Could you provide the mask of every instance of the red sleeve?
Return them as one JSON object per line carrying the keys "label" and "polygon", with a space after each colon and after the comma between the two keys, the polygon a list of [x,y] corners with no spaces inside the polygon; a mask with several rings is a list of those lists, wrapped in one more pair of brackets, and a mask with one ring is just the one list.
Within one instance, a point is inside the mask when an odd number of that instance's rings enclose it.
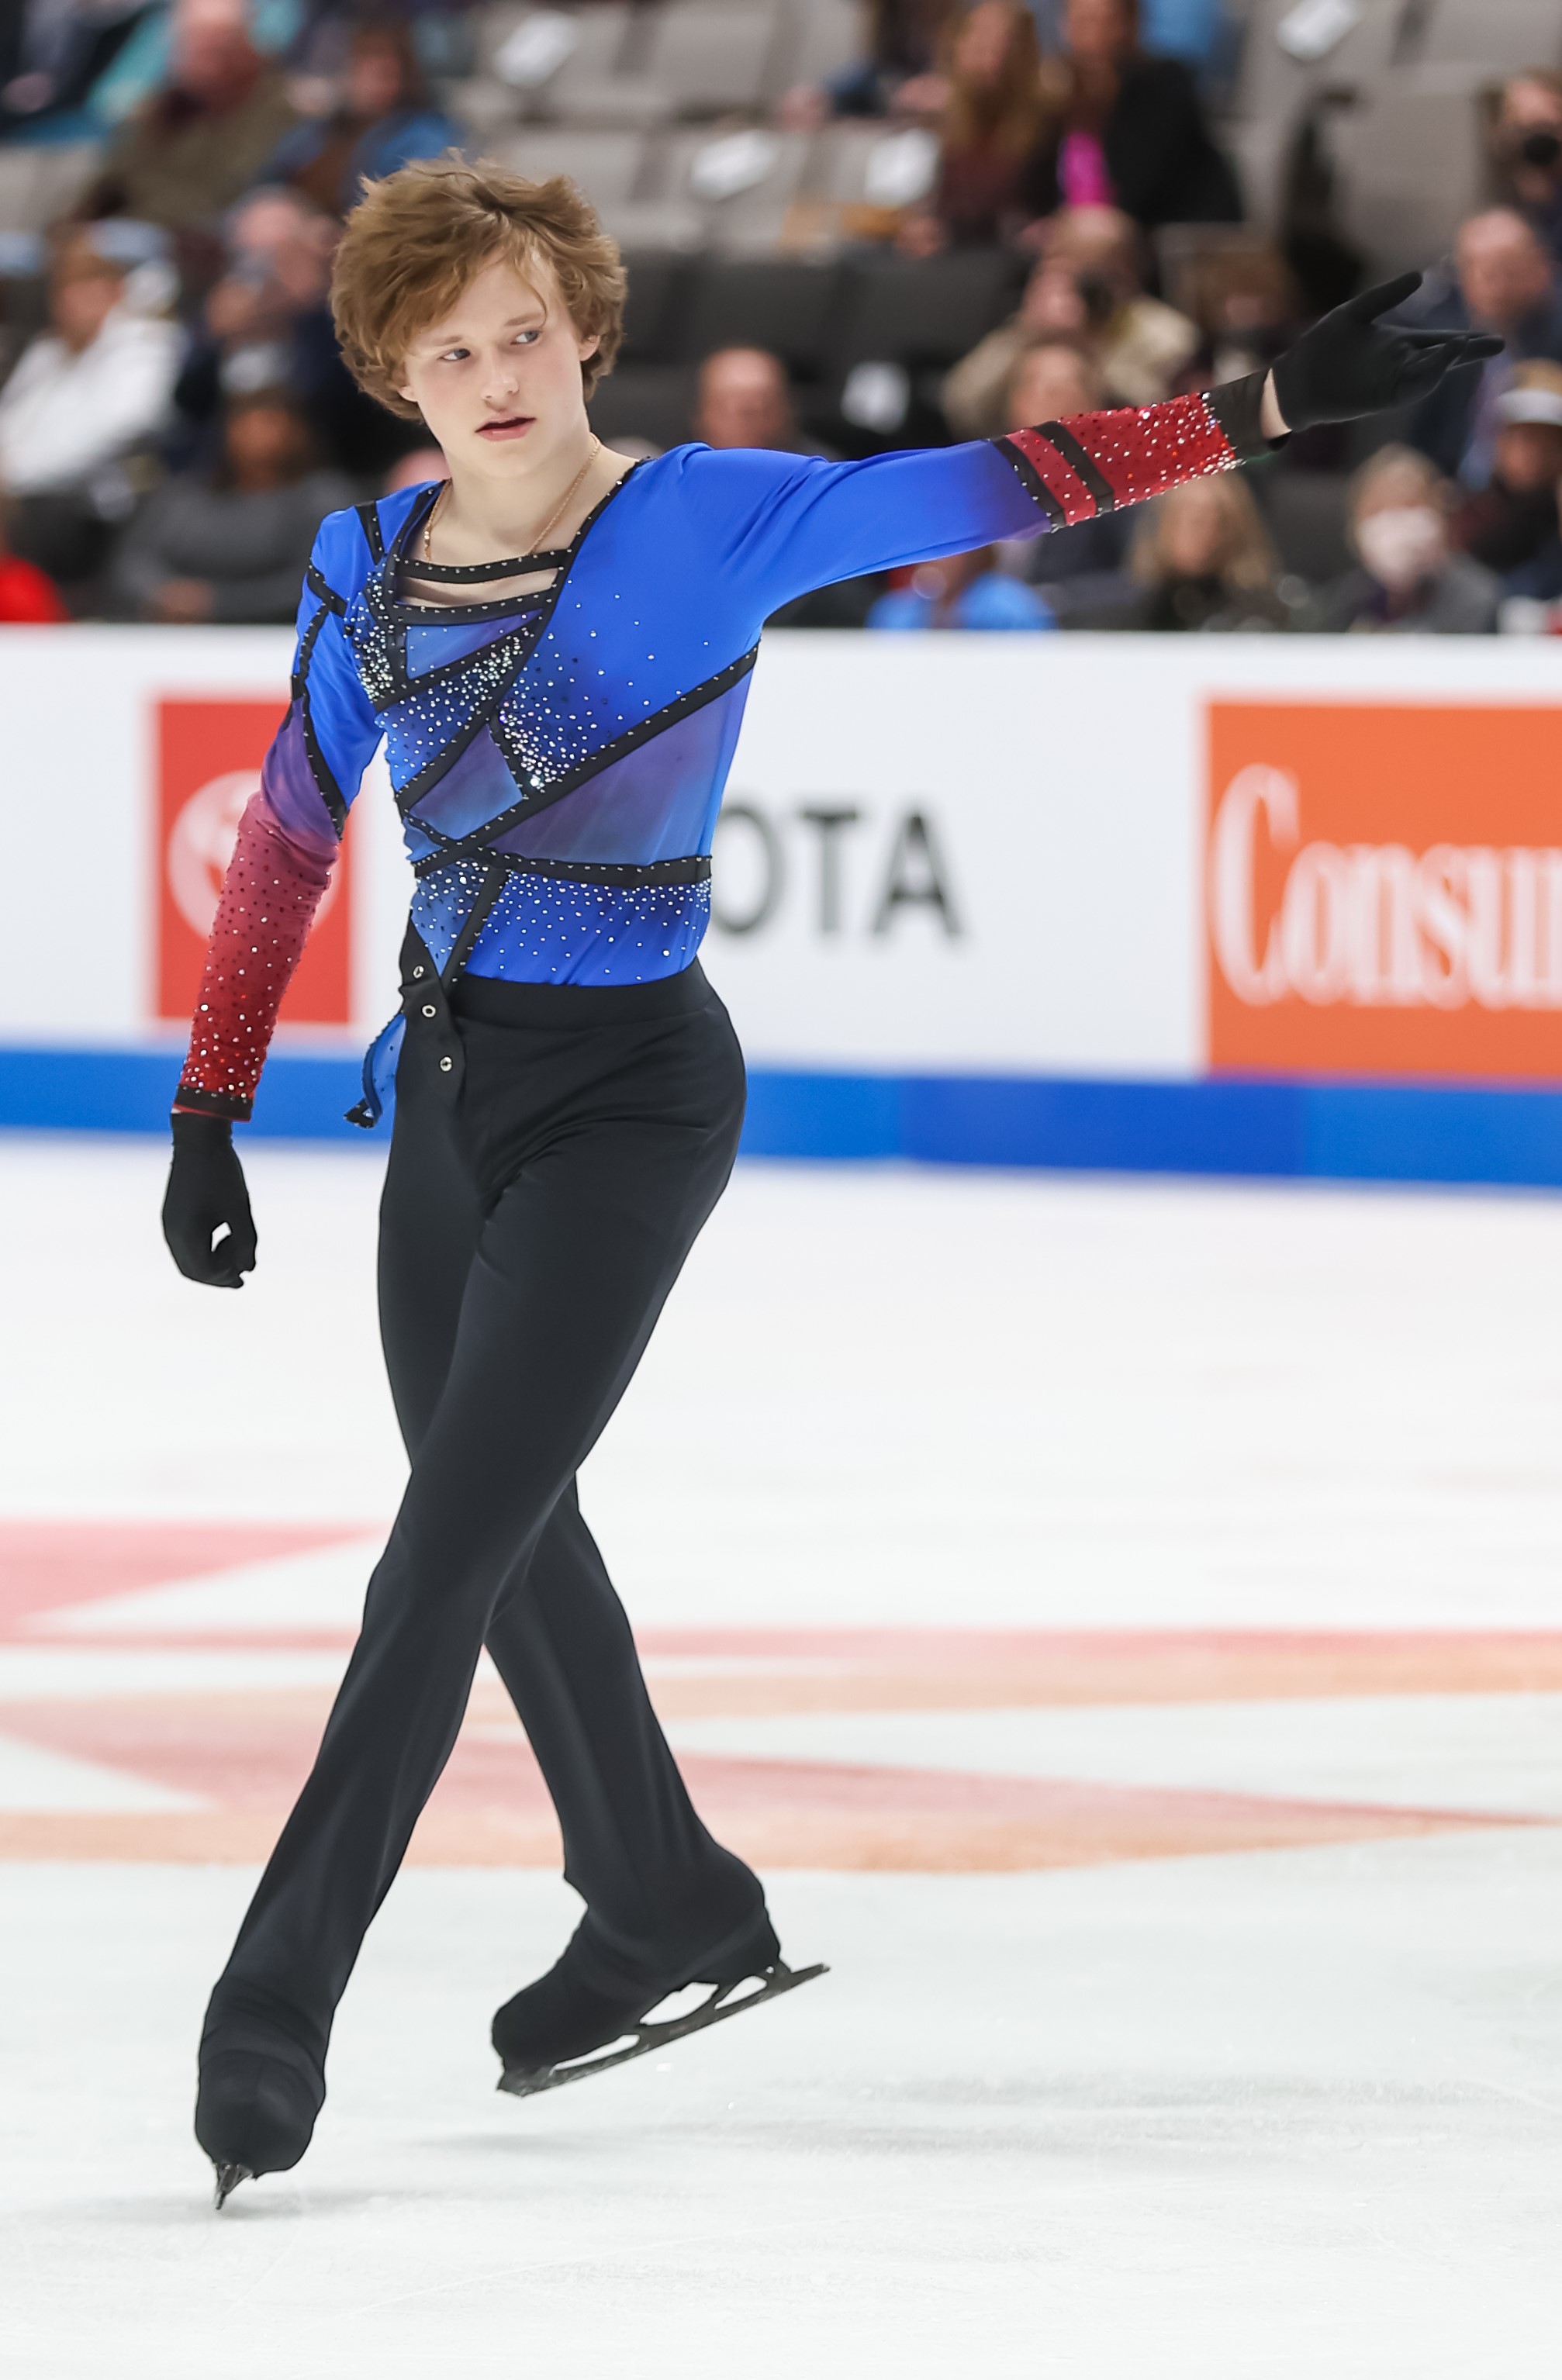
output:
{"label": "red sleeve", "polygon": [[1218,389],[1180,396],[1153,406],[1086,414],[1009,433],[995,442],[1008,458],[1037,504],[1054,527],[1066,527],[1154,496],[1178,484],[1230,468],[1271,449],[1259,423],[1264,375],[1258,374]]}
{"label": "red sleeve", "polygon": [[331,875],[336,849],[333,841],[298,841],[285,832],[264,790],[248,803],[220,895],[187,1059],[174,1107],[247,1122],[279,1008]]}

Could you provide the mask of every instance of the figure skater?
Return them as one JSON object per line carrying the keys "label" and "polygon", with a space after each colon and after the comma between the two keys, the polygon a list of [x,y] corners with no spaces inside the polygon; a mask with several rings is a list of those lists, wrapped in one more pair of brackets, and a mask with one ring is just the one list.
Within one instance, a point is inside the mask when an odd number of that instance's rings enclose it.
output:
{"label": "figure skater", "polygon": [[[298,2163],[321,2108],[332,2019],[368,1928],[457,1738],[480,1652],[487,1645],[545,1776],[585,1915],[554,1968],[499,2009],[492,2031],[506,2089],[548,2088],[792,1985],[757,1877],[701,1824],[651,1707],[627,1621],[577,1503],[576,1475],[623,1395],[681,1265],[730,1174],[744,1108],[744,1065],[728,1019],[696,957],[709,915],[709,850],[763,620],[819,585],[1053,529],[1265,453],[1290,431],[1409,402],[1496,341],[1389,328],[1380,319],[1418,285],[1409,274],[1324,317],[1268,374],[1141,409],[1090,414],[981,443],[849,463],[689,445],[632,464],[592,436],[585,404],[618,348],[625,281],[616,249],[576,188],[449,160],[411,165],[370,188],[341,240],[332,299],[345,358],[366,391],[439,442],[450,477],[326,518],[302,590],[292,695],[226,871],[176,1109],[165,1232],[189,1279],[237,1289],[255,1263],[256,1233],[230,1127],[248,1119],[279,1002],[324,889],[362,772],[383,737],[415,880],[397,1016],[370,1051],[358,1122],[376,1122],[394,1081],[396,1111],[382,1210],[379,1283],[384,1350],[411,1473],[316,1760],[258,1887],[205,2018],[195,2129],[225,2197],[237,2181]],[[691,1982],[709,1988],[693,2018],[658,2028],[649,2011]],[[688,1449],[689,1530],[699,1529],[701,1450]]]}

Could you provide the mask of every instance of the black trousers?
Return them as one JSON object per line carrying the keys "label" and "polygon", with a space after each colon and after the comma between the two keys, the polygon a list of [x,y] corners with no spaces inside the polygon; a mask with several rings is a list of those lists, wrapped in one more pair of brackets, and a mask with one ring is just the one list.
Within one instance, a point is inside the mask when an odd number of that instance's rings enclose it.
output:
{"label": "black trousers", "polygon": [[[362,1628],[312,1769],[257,1889],[207,2016],[207,2041],[254,2046],[278,2030],[318,2062],[366,1930],[456,1741],[481,1648],[485,1642],[520,1717],[559,1812],[568,1877],[587,1901],[586,1940],[604,1987],[628,1975],[660,1978],[742,1923],[763,1901],[758,1879],[700,1823],[650,1705],[626,1617],[578,1507],[574,1475],[623,1395],[688,1252],[730,1175],[745,1103],[742,1061],[727,1015],[697,965],[663,983],[600,990],[461,980],[452,1003],[460,1050],[456,1092],[442,1079],[435,1041],[410,1027],[398,1069],[397,1114],[382,1211],[380,1284],[384,1349],[412,1474],[387,1547],[369,1585]],[[687,1488],[698,1502],[698,1450],[690,1449]]]}

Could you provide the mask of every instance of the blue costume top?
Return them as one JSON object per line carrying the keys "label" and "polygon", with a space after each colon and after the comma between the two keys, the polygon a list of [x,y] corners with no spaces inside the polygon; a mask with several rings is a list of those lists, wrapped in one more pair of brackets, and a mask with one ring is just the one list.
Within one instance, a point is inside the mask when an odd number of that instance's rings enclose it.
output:
{"label": "blue costume top", "polygon": [[[532,983],[601,987],[648,981],[690,965],[709,920],[709,854],[763,623],[779,606],[823,583],[958,552],[1084,517],[1202,472],[1228,468],[1259,445],[1257,382],[1145,409],[1086,416],[996,441],[839,464],[779,453],[684,446],[630,468],[566,547],[505,567],[555,576],[543,592],[445,606],[412,601],[404,570],[439,490],[430,484],[324,520],[301,600],[292,704],[263,766],[260,817],[242,832],[219,914],[180,1104],[246,1115],[275,1007],[295,958],[293,920],[312,910],[363,772],[383,736],[415,881],[409,923],[422,977],[447,990],[458,972]],[[492,583],[494,566],[461,571],[416,565],[415,579]]]}

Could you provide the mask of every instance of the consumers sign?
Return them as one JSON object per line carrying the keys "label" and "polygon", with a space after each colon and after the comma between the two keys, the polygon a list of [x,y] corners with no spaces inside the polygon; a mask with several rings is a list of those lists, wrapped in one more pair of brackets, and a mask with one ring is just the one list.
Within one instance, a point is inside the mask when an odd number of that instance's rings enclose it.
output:
{"label": "consumers sign", "polygon": [[1551,706],[1216,701],[1209,705],[1208,965],[1210,1065],[1214,1069],[1399,1075],[1562,1077],[1562,710]]}

